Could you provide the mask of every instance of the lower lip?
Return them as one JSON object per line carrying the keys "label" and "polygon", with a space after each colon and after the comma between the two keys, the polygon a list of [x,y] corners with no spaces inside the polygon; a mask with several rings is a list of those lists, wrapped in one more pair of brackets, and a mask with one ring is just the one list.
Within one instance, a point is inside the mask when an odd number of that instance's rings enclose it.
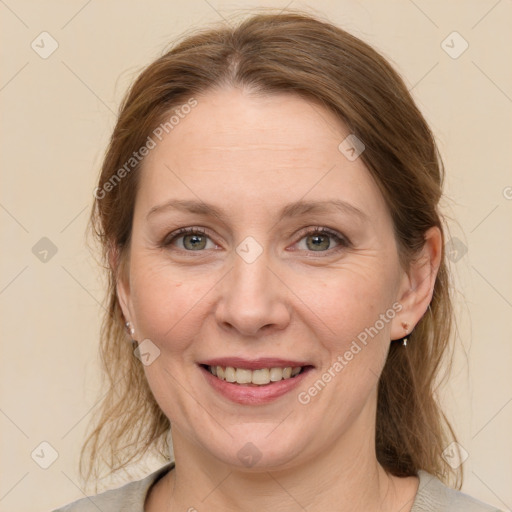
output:
{"label": "lower lip", "polygon": [[249,386],[231,383],[220,379],[215,376],[208,370],[201,366],[199,366],[209,384],[219,393],[230,400],[236,403],[246,405],[258,405],[268,403],[282,396],[296,388],[313,368],[309,367],[294,377],[260,386]]}

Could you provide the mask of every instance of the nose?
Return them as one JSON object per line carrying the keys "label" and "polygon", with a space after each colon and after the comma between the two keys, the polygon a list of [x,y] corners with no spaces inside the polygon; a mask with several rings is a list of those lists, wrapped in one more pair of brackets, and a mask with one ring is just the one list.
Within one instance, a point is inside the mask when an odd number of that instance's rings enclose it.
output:
{"label": "nose", "polygon": [[265,251],[254,262],[247,262],[237,254],[234,255],[234,265],[232,269],[220,283],[219,292],[220,296],[216,310],[216,319],[221,328],[247,337],[261,335],[264,331],[266,335],[284,329],[290,322],[290,307],[288,303],[289,291],[277,272],[271,268]]}

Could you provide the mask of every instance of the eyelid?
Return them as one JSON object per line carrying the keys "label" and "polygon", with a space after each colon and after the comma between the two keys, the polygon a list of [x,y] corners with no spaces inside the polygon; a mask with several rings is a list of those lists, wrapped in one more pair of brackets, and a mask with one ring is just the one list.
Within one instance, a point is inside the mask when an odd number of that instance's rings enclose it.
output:
{"label": "eyelid", "polygon": [[[200,227],[184,227],[173,231],[165,236],[160,244],[164,247],[170,246],[176,240],[184,236],[194,234],[200,234],[209,238],[213,242],[212,236],[209,234],[207,229]],[[195,252],[193,251],[185,251],[188,252]],[[196,252],[201,252],[200,250]]]}
{"label": "eyelid", "polygon": [[331,254],[335,251],[341,248],[345,248],[353,246],[348,237],[336,230],[323,226],[309,226],[309,227],[302,229],[297,235],[298,238],[294,245],[301,241],[304,237],[313,235],[318,234],[323,234],[328,235],[333,238],[337,240],[338,244],[336,247],[328,249],[327,251],[306,251],[309,253],[327,254]]}

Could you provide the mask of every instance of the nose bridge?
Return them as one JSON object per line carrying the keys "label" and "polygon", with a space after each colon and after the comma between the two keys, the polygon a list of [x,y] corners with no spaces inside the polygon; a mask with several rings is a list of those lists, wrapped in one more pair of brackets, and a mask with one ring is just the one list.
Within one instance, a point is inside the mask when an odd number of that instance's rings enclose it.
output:
{"label": "nose bridge", "polygon": [[231,291],[238,292],[246,296],[246,300],[254,300],[259,301],[268,300],[271,291],[269,283],[270,273],[269,269],[268,252],[263,250],[258,255],[256,248],[249,243],[244,242],[237,247],[236,254],[233,259],[233,286]]}
{"label": "nose bridge", "polygon": [[256,236],[247,236],[235,247],[232,255],[233,271],[231,272],[233,281],[230,286],[228,292],[238,294],[242,294],[248,300],[268,300],[268,297],[264,297],[265,290],[270,291],[264,284],[268,284],[270,271],[268,267],[270,263],[269,259],[268,240],[261,234]]}
{"label": "nose bridge", "polygon": [[247,237],[237,246],[233,255],[233,267],[231,271],[223,282],[220,299],[217,310],[217,319],[221,324],[230,325],[242,333],[254,335],[263,327],[270,326],[280,329],[284,327],[289,318],[283,286],[270,269],[269,252],[256,240],[252,237]]}

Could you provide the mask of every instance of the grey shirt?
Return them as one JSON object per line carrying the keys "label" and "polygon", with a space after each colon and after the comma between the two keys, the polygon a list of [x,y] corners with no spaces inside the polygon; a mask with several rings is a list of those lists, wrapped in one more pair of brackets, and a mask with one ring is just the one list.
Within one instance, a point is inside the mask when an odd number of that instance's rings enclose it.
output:
{"label": "grey shirt", "polygon": [[[121,487],[89,497],[85,497],[53,511],[54,512],[144,512],[144,502],[150,488],[154,484],[174,467],[174,462],[170,462],[156,471],[140,480],[128,483]],[[411,512],[502,512],[494,507],[477,500],[459,491],[449,488],[434,476],[420,469],[418,473],[419,481],[419,487],[412,507]]]}

